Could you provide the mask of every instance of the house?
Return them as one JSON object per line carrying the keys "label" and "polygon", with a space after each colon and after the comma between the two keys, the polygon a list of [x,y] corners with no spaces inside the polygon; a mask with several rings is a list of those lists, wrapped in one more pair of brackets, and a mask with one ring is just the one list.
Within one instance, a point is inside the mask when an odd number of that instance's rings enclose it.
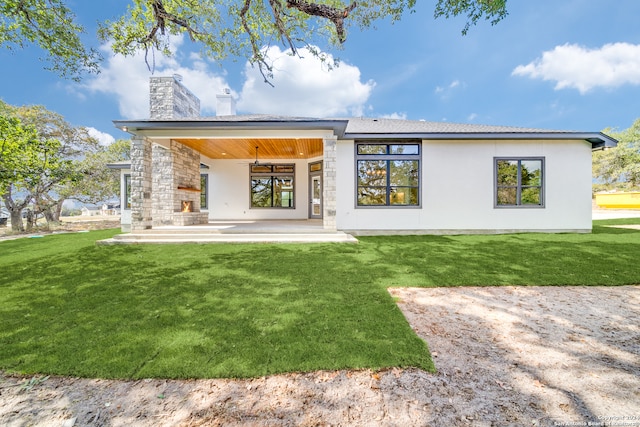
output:
{"label": "house", "polygon": [[291,220],[318,219],[327,230],[339,230],[354,234],[420,234],[538,232],[591,232],[591,151],[616,146],[615,140],[599,132],[581,132],[374,118],[323,119],[261,115],[235,115],[235,101],[229,93],[218,95],[218,112],[216,117],[199,117],[199,99],[183,85],[179,76],[150,78],[151,119],[117,120],[114,125],[132,135],[131,164],[117,166],[122,169],[122,229],[136,232],[163,225],[193,225],[218,220]]}
{"label": "house", "polygon": [[97,216],[101,215],[101,209],[95,206],[82,206],[80,210],[81,210],[81,216],[86,217]]}

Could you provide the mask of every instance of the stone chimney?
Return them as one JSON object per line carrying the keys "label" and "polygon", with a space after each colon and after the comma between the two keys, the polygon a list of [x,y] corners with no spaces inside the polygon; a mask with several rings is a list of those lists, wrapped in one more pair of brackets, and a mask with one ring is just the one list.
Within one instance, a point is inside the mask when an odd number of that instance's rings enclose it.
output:
{"label": "stone chimney", "polygon": [[181,83],[182,79],[180,75],[176,74],[170,77],[150,77],[150,119],[155,120],[168,120],[182,118],[195,118],[200,116],[200,100]]}
{"label": "stone chimney", "polygon": [[217,100],[216,111],[216,116],[227,116],[236,115],[236,106],[235,101],[231,93],[230,89],[226,88],[223,90],[223,94],[216,95]]}

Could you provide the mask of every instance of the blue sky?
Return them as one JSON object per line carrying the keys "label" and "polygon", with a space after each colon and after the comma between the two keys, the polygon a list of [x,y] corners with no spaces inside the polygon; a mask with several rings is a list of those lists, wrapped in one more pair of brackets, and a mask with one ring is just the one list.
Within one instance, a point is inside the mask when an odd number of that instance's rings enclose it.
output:
{"label": "blue sky", "polygon": [[[471,28],[466,36],[461,35],[464,19],[433,19],[434,0],[420,0],[417,11],[394,25],[384,22],[366,31],[351,29],[343,49],[329,52],[342,61],[337,69],[329,71],[309,55],[299,58],[283,55],[280,47],[271,48],[271,56],[277,60],[273,87],[264,84],[258,72],[241,60],[218,63],[202,59],[184,39],[175,39],[176,55],[172,58],[156,58],[155,76],[181,74],[185,85],[201,98],[203,115],[215,115],[215,96],[228,86],[237,99],[239,113],[258,113],[318,117],[340,117],[361,116],[531,127],[564,130],[599,131],[606,128],[627,129],[640,115],[640,30],[636,21],[640,15],[640,0],[508,0],[508,18],[494,26],[484,21]],[[122,58],[104,51],[105,59],[101,75],[87,77],[80,83],[64,80],[43,69],[42,53],[34,47],[13,52],[0,49],[0,98],[13,105],[40,104],[63,115],[71,124],[95,128],[95,134],[105,140],[128,137],[113,126],[112,120],[148,118],[148,80],[151,75],[141,56]],[[127,0],[100,1],[72,0],[70,4],[88,30],[87,41],[96,46],[95,21],[113,17],[125,9]]]}

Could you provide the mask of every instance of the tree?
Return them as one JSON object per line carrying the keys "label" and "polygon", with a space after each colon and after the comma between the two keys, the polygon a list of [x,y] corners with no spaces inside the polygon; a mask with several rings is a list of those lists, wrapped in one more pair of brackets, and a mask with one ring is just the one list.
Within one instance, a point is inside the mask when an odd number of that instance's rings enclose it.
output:
{"label": "tree", "polygon": [[81,34],[85,33],[84,28],[75,21],[75,15],[65,6],[65,0],[3,0],[0,4],[0,47],[5,47],[11,49],[22,48],[27,44],[37,44],[47,55],[47,59],[50,65],[46,67],[62,76],[78,80],[84,71],[97,72],[102,58],[96,49],[86,47],[81,40]]}
{"label": "tree", "polygon": [[[120,140],[106,147],[90,136],[86,128],[72,126],[60,115],[41,106],[29,106],[15,107],[0,101],[0,151],[2,156],[0,164],[0,194],[12,216],[12,223],[17,230],[23,230],[21,212],[29,206],[27,221],[28,228],[33,226],[38,215],[43,215],[49,223],[58,222],[64,200],[73,199],[86,203],[98,203],[113,197],[119,193],[119,175],[105,166],[110,163],[129,159],[129,141]],[[46,162],[41,162],[44,155]]]}
{"label": "tree", "polygon": [[[266,79],[271,74],[271,67],[264,55],[265,48],[275,43],[283,44],[295,54],[299,47],[306,47],[322,58],[322,54],[311,46],[312,41],[324,41],[337,46],[346,41],[348,28],[353,26],[365,29],[384,19],[396,22],[406,13],[415,12],[416,0],[363,0],[344,3],[340,0],[131,0],[129,7],[119,19],[102,21],[98,32],[101,40],[110,42],[114,52],[129,55],[142,51],[148,55],[157,51],[170,54],[169,35],[187,34],[192,41],[200,45],[205,56],[218,60],[233,57],[245,58],[258,66]],[[98,72],[101,59],[98,50],[83,45],[80,35],[85,32],[64,0],[4,0],[0,5],[0,45],[11,49],[20,48],[29,43],[35,43],[48,54],[49,68],[60,75],[78,80],[84,72]],[[506,0],[437,0],[434,17],[466,16],[466,25],[462,31],[465,35],[470,27],[483,18],[495,24],[507,15]]]}
{"label": "tree", "polygon": [[81,127],[75,127],[70,124],[59,114],[48,110],[41,105],[14,107],[0,101],[0,110],[20,119],[24,123],[36,130],[39,138],[44,141],[57,141],[57,145],[51,147],[53,151],[49,153],[50,158],[57,161],[56,167],[60,169],[53,173],[43,170],[37,185],[26,186],[22,181],[18,180],[15,184],[23,186],[23,190],[28,190],[30,195],[33,209],[36,215],[43,214],[49,223],[58,221],[63,201],[70,196],[66,190],[71,187],[74,183],[82,180],[84,176],[81,160],[88,155],[100,149],[98,142],[88,134],[87,128]]}
{"label": "tree", "polygon": [[[97,150],[89,153],[83,158],[77,161],[77,168],[80,172],[80,178],[68,183],[60,192],[61,196],[67,199],[73,199],[85,203],[93,203],[104,202],[117,196],[120,192],[120,175],[119,170],[108,169],[107,164],[131,159],[130,158],[130,140],[118,140],[108,146],[99,146]],[[60,210],[62,206],[60,203]]]}
{"label": "tree", "polygon": [[[71,179],[68,173],[69,162],[57,156],[61,144],[58,140],[42,138],[33,125],[24,125],[20,119],[6,115],[3,111],[0,111],[0,194],[11,217],[12,229],[16,231],[24,231],[24,226],[22,220],[22,211],[30,204],[37,206],[37,195],[50,191],[53,182],[60,182],[66,179]],[[31,228],[35,222],[31,210],[27,218],[27,229]]]}
{"label": "tree", "polygon": [[617,147],[597,152],[593,154],[593,176],[597,183],[593,186],[597,190],[631,190],[640,191],[640,119],[637,119],[630,128],[619,132],[613,132],[610,128],[603,131],[619,141]]}
{"label": "tree", "polygon": [[129,141],[122,140],[105,147],[92,138],[85,127],[75,127],[66,122],[62,116],[41,106],[30,106],[14,107],[0,101],[0,195],[12,216],[12,227],[18,231],[23,231],[22,212],[27,209],[27,229],[32,228],[38,215],[43,215],[49,223],[58,222],[63,203],[68,198],[87,203],[97,203],[113,197],[119,192],[119,177],[117,173],[107,168],[107,164],[129,158]]}

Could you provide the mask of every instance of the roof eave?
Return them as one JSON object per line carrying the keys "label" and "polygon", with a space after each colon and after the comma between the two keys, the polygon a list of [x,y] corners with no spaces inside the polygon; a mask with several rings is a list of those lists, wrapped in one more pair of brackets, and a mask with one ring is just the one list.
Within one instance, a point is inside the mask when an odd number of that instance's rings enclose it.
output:
{"label": "roof eave", "polygon": [[492,139],[504,140],[511,139],[582,140],[591,143],[592,150],[599,150],[614,147],[618,144],[616,140],[600,132],[454,132],[430,132],[354,133],[346,132],[349,119],[340,119],[260,120],[219,120],[221,121],[201,119],[202,120],[113,120],[114,125],[124,131],[134,135],[139,131],[154,130],[250,130],[330,130],[340,139],[430,139],[434,140],[457,139],[471,140]]}
{"label": "roof eave", "polygon": [[129,161],[123,161],[119,162],[111,163],[106,164],[106,167],[110,169],[114,169],[118,170],[125,169],[130,169],[131,167],[131,162]]}
{"label": "roof eave", "polygon": [[114,120],[113,123],[118,128],[133,135],[140,130],[201,130],[206,129],[229,130],[331,130],[339,138],[343,138],[348,124],[348,120],[311,120],[296,120],[292,121],[266,120],[237,121],[218,121],[196,120],[162,121],[140,120],[135,121],[125,120]]}
{"label": "roof eave", "polygon": [[570,140],[584,140],[592,144],[592,150],[597,150],[615,147],[618,144],[616,140],[600,132],[595,133],[591,132],[463,132],[459,133],[455,132],[432,132],[430,133],[347,133],[343,136],[347,139],[423,139],[440,140],[455,139],[470,140],[495,139],[499,140],[520,139]]}

